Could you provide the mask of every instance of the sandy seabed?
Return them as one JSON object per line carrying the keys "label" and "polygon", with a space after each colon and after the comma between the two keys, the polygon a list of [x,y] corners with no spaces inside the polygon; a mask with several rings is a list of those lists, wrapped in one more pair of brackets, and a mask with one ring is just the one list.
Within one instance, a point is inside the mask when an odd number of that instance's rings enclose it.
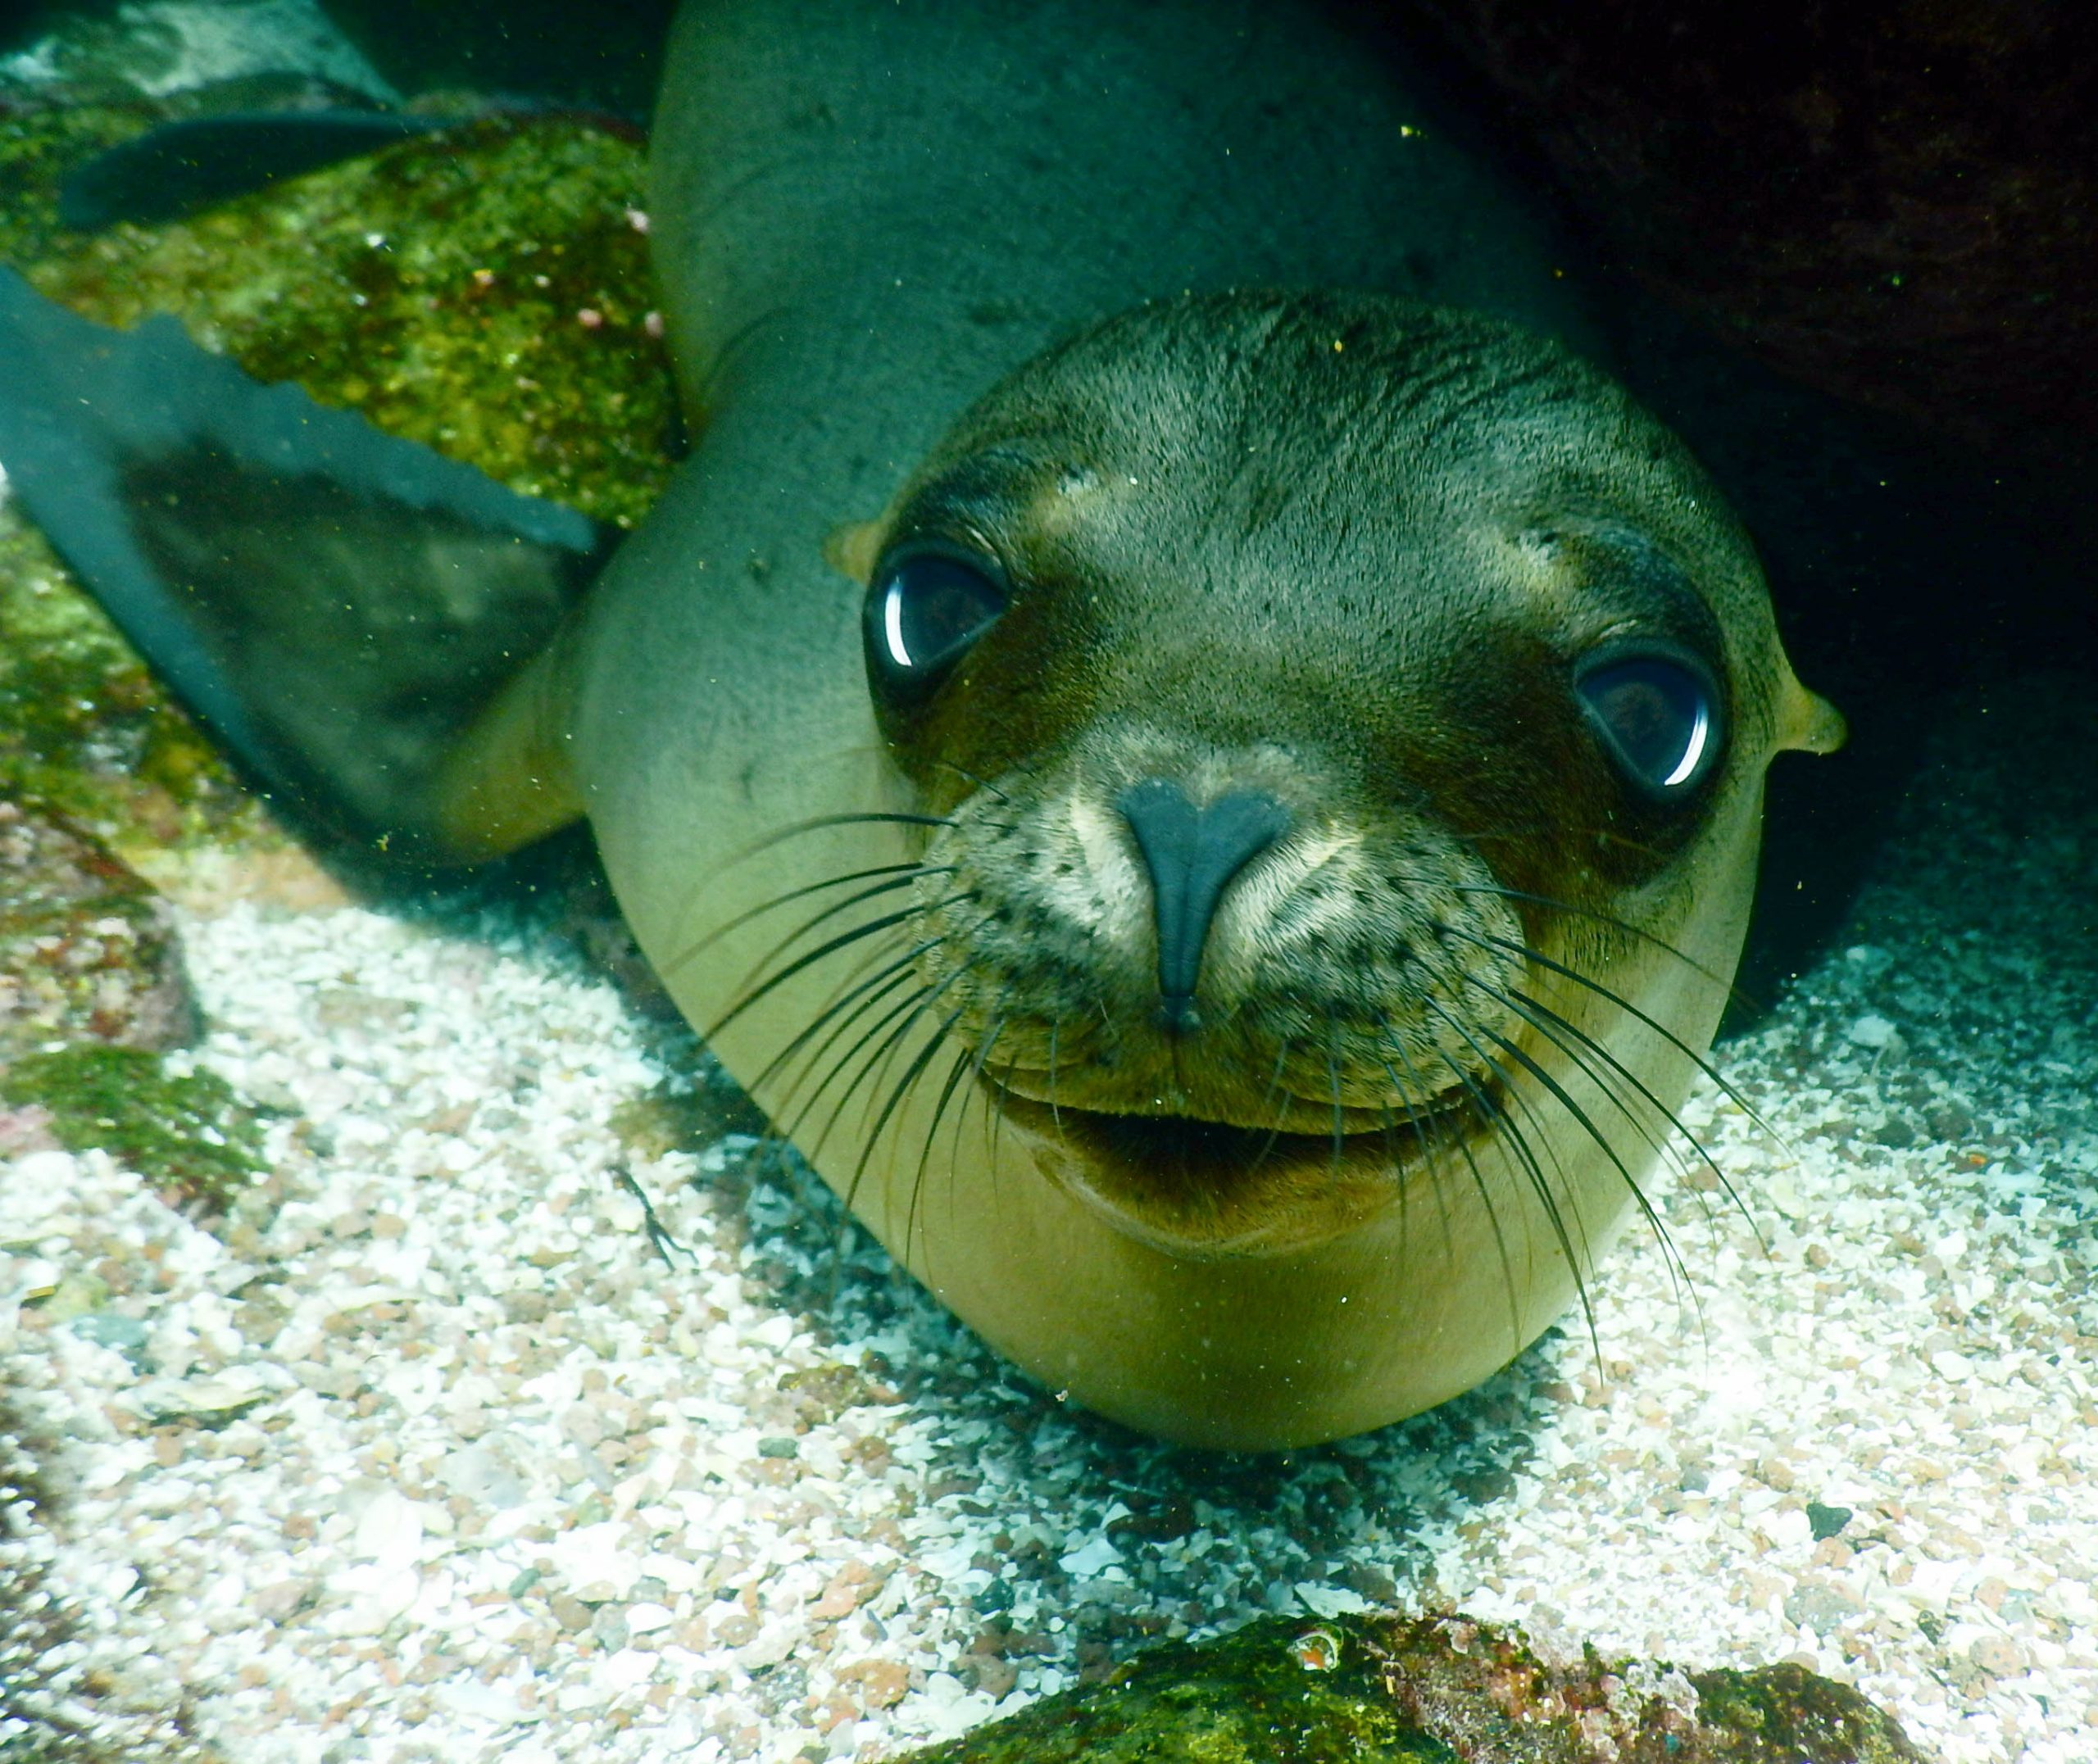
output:
{"label": "sandy seabed", "polygon": [[[202,1230],[105,1155],[34,1149],[0,1166],[0,1352],[30,1412],[64,1439],[57,1523],[19,1544],[75,1608],[77,1641],[51,1662],[115,1737],[179,1723],[231,1762],[874,1757],[1074,1683],[1158,1637],[1216,1632],[1261,1612],[1444,1608],[1694,1667],[1799,1658],[1882,1699],[1946,1763],[2085,1764],[2098,1750],[2098,808],[2073,762],[2093,732],[2077,682],[2041,678],[1996,690],[1950,719],[1841,940],[1721,1064],[1785,1145],[1714,1093],[1688,1111],[1768,1245],[1705,1175],[1655,1179],[1691,1296],[1651,1236],[1630,1237],[1596,1283],[1603,1367],[1581,1328],[1560,1329],[1478,1392],[1405,1426],[1288,1458],[1217,1458],[1169,1450],[1070,1411],[1001,1366],[852,1233],[804,1169],[740,1134],[673,1151],[634,1127],[697,1062],[691,1045],[637,1014],[549,927],[485,910],[410,920],[360,909],[188,910],[182,930],[210,1033],[194,1056],[270,1111],[272,1172],[253,1222]],[[117,1292],[102,1318],[52,1327],[24,1296],[97,1270]]]}

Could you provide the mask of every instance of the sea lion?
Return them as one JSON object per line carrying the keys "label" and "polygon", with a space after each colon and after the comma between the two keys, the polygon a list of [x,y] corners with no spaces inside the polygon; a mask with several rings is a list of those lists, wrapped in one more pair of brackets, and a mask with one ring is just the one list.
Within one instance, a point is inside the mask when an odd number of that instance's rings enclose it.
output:
{"label": "sea lion", "polygon": [[[1304,1444],[1373,1427],[1455,1394],[1506,1362],[1567,1307],[1628,1212],[1714,1029],[1749,911],[1764,767],[1779,749],[1832,747],[1841,721],[1791,677],[1749,542],[1681,447],[1564,341],[1588,334],[1535,224],[1424,122],[1422,107],[1308,7],[695,0],[679,16],[653,145],[652,237],[697,446],[659,506],[570,614],[560,584],[592,541],[352,439],[339,418],[255,391],[236,421],[223,364],[184,368],[157,333],[148,372],[0,297],[0,367],[9,370],[0,448],[31,510],[262,774],[334,803],[361,837],[397,851],[467,858],[505,850],[586,814],[624,913],[666,986],[721,1059],[897,1258],[1006,1354],[1079,1403],[1170,1439],[1237,1449]],[[279,529],[240,558],[196,533],[247,479],[338,537],[317,561]],[[404,645],[403,583],[456,610],[470,565],[502,577],[497,615]],[[390,505],[416,538],[384,552],[369,521],[345,565],[339,481]],[[292,668],[306,604],[361,665]],[[166,494],[169,459],[211,480],[211,495]],[[429,669],[470,678],[433,721]],[[257,589],[270,551],[300,587]],[[208,445],[172,440],[208,404]]]}

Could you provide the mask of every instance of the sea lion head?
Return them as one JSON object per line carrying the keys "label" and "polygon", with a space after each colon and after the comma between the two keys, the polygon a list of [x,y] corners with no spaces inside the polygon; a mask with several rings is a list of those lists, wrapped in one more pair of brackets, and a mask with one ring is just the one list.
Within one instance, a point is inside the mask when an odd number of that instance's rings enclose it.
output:
{"label": "sea lion head", "polygon": [[959,419],[882,519],[835,547],[867,584],[864,644],[876,721],[928,823],[906,931],[921,1012],[959,1051],[948,1082],[971,1086],[1043,1176],[1128,1237],[1178,1262],[1301,1256],[1413,1211],[1411,1281],[1469,1281],[1514,1330],[1479,1376],[1548,1322],[1637,1193],[1716,1024],[1746,923],[1765,765],[1780,748],[1833,746],[1841,722],[1792,678],[1749,540],[1682,445],[1608,379],[1555,346],[1488,319],[1370,295],[1242,293],[1154,303],[1111,320],[1026,365]]}

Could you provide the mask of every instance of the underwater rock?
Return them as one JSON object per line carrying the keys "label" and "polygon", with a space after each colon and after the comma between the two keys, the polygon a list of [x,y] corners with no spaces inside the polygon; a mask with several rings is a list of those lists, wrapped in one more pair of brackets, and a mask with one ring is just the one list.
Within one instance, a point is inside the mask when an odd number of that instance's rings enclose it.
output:
{"label": "underwater rock", "polygon": [[2015,439],[2028,426],[2098,433],[2098,234],[2087,222],[2098,197],[2098,40],[2079,8],[1946,6],[1932,0],[1851,9],[1796,1],[1772,8],[1686,7],[1673,0],[1574,7],[1555,0],[1428,0],[1427,9],[1521,118],[1612,250],[1637,274],[1734,344],[1819,388],[1984,443]]}
{"label": "underwater rock", "polygon": [[[265,382],[293,380],[321,403],[355,410],[383,430],[427,444],[524,493],[564,502],[593,518],[629,526],[656,501],[673,462],[678,418],[647,259],[643,150],[637,140],[574,117],[508,116],[488,119],[280,183],[185,221],[157,228],[124,225],[89,238],[52,233],[39,256],[14,262],[44,294],[98,322],[128,328],[151,313],[173,313],[200,342]],[[30,196],[53,202],[64,169],[38,153],[34,167],[52,187]],[[0,138],[0,178],[9,167],[6,139]]]}
{"label": "underwater rock", "polygon": [[324,79],[383,102],[397,95],[344,35],[318,0],[217,0],[206,6],[187,0],[130,0],[126,5],[31,8],[25,23],[0,11],[0,98],[40,93],[75,103],[139,96],[161,97],[240,78],[298,76]]}
{"label": "underwater rock", "polygon": [[139,1050],[162,1050],[187,1044],[198,1032],[197,1014],[168,909],[152,888],[83,830],[49,811],[0,796],[0,1065],[52,1044],[87,1041]]}
{"label": "underwater rock", "polygon": [[913,1764],[1924,1764],[1894,1719],[1852,1689],[1795,1666],[1690,1672],[1665,1664],[1605,1660],[1591,1648],[1573,1661],[1546,1661],[1519,1634],[1455,1617],[1260,1621],[1215,1641],[1162,1647],[1128,1662],[1102,1683],[1045,1698],[1014,1716],[910,1756]]}

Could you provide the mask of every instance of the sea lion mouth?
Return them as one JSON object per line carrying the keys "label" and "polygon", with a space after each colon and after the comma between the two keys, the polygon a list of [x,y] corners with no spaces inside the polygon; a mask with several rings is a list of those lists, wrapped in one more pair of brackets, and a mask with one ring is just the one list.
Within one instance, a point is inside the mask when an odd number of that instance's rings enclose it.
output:
{"label": "sea lion mouth", "polygon": [[1124,1113],[1054,1104],[1010,1090],[986,1072],[977,1080],[995,1109],[1031,1143],[1044,1173],[1130,1236],[1177,1254],[1196,1257],[1278,1253],[1327,1241],[1396,1204],[1415,1172],[1465,1159],[1470,1140],[1487,1128],[1493,1099],[1455,1088],[1401,1113],[1342,1109],[1333,1131],[1316,1134],[1285,1127],[1252,1127],[1171,1113]]}

